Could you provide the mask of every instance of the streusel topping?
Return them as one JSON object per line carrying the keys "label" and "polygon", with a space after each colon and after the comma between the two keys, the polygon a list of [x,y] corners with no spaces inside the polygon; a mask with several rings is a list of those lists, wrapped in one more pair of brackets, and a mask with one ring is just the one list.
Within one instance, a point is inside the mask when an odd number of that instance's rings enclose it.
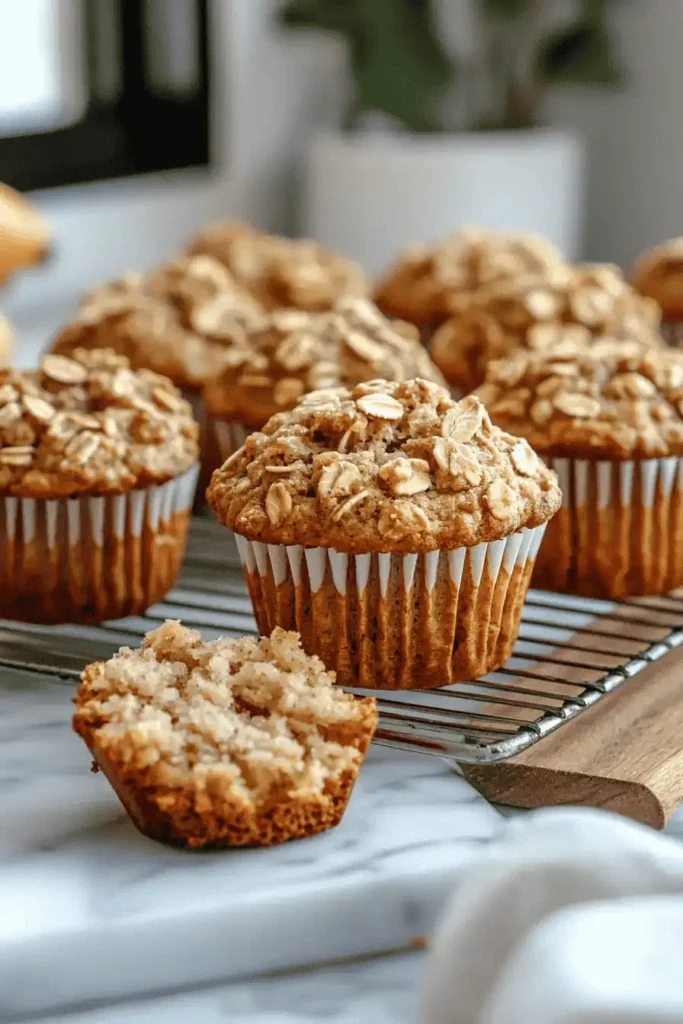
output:
{"label": "streusel topping", "polygon": [[207,256],[174,259],[147,275],[129,273],[107,285],[93,289],[85,296],[78,315],[59,335],[52,346],[52,352],[68,355],[78,348],[110,348],[129,359],[133,367],[150,369],[168,376],[180,387],[196,389],[217,370],[225,347],[244,342],[247,329],[253,329],[262,317],[261,307],[221,264]]}
{"label": "streusel topping", "polygon": [[193,239],[190,245],[190,252],[209,255],[225,265],[239,284],[248,289],[264,307],[271,310],[289,308],[314,312],[328,310],[343,296],[365,296],[369,287],[359,265],[311,240],[293,239],[270,235],[245,225],[233,222],[222,222],[208,227]]}
{"label": "streusel topping", "polygon": [[169,480],[191,467],[198,457],[197,429],[189,406],[169,380],[151,371],[133,371],[126,359],[108,350],[86,351],[76,351],[74,360],[54,353],[44,356],[38,370],[0,369],[0,495],[49,498],[85,494],[116,493]]}
{"label": "streusel topping", "polygon": [[642,294],[651,297],[660,305],[666,318],[683,318],[683,237],[672,239],[641,254],[631,274],[632,285]]}
{"label": "streusel topping", "polygon": [[169,621],[146,636],[141,650],[122,649],[109,661],[92,664],[85,670],[75,700],[74,729],[115,765],[124,768],[128,776],[138,775],[146,788],[165,787],[194,790],[197,813],[209,812],[213,803],[234,800],[247,810],[276,798],[322,794],[327,784],[349,770],[357,770],[378,718],[374,698],[357,699],[334,686],[334,674],[327,671],[319,658],[304,654],[297,634],[276,628],[269,638],[219,639],[203,643],[198,632]]}
{"label": "streusel topping", "polygon": [[259,427],[275,413],[292,408],[303,395],[317,389],[354,384],[377,377],[398,380],[419,376],[444,384],[443,377],[431,361],[412,325],[387,320],[369,300],[347,298],[340,301],[331,313],[307,313],[296,310],[275,311],[240,344],[225,352],[222,373],[206,383],[205,392],[206,405],[214,416]]}
{"label": "streusel topping", "polygon": [[207,498],[222,522],[248,539],[276,543],[325,546],[353,553],[449,549],[494,540],[549,520],[561,503],[556,477],[540,461],[527,444],[493,426],[482,403],[474,396],[455,403],[446,390],[431,382],[419,379],[400,383],[378,380],[357,385],[352,391],[340,387],[307,394],[292,411],[276,415],[214,474]]}
{"label": "streusel topping", "polygon": [[586,265],[573,268],[564,280],[554,282],[534,277],[500,280],[472,294],[452,295],[450,302],[452,317],[435,334],[430,347],[433,358],[448,378],[468,390],[481,384],[487,362],[502,357],[520,347],[539,349],[554,345],[560,336],[565,336],[566,325],[572,325],[573,337],[578,341],[590,341],[591,337],[609,336],[636,340],[654,347],[662,345],[658,329],[660,312],[655,302],[639,295],[625,280],[617,268],[607,265]]}
{"label": "streusel topping", "polygon": [[449,315],[453,295],[473,295],[499,281],[514,280],[532,275],[553,282],[563,281],[569,269],[558,250],[547,240],[531,235],[510,235],[477,228],[468,228],[450,236],[435,245],[416,246],[403,253],[378,286],[375,297],[378,304],[388,312],[402,315],[399,310],[404,302],[413,309],[421,322],[440,323]]}
{"label": "streusel topping", "polygon": [[624,342],[605,338],[586,347],[568,338],[552,348],[542,351],[521,350],[508,359],[489,364],[485,381],[478,394],[499,426],[526,439],[539,453],[558,456],[627,459],[683,454],[683,353],[674,350],[650,348],[634,341]]}

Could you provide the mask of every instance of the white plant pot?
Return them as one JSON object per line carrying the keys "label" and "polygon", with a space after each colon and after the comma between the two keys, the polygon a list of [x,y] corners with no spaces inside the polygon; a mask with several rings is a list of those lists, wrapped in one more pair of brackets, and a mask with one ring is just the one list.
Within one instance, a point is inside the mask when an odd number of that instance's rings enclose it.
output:
{"label": "white plant pot", "polygon": [[579,257],[581,248],[584,163],[583,145],[578,136],[569,132],[538,129],[516,132],[463,133],[439,135],[370,134],[366,135],[324,134],[315,137],[309,149],[304,200],[304,233],[359,261],[371,275],[383,271],[399,250],[415,243],[433,241],[467,224],[514,232],[533,232],[551,239],[570,260]]}

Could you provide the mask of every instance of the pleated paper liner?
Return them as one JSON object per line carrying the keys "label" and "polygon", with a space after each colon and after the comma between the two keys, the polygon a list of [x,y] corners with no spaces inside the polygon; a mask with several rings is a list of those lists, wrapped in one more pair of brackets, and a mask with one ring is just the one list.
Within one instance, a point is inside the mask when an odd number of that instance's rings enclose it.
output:
{"label": "pleated paper liner", "polygon": [[533,565],[545,526],[516,533],[505,539],[468,548],[407,555],[374,553],[349,556],[331,549],[265,544],[236,537],[260,633],[267,634],[277,625],[300,632],[306,652],[319,655],[328,668],[336,670],[338,683],[366,688],[419,689],[442,686],[480,676],[499,668],[510,656],[517,634]]}
{"label": "pleated paper liner", "polygon": [[178,477],[163,484],[118,495],[55,499],[5,498],[0,500],[0,617],[30,622],[96,622],[140,613],[163,597],[174,584],[182,560],[198,473],[197,464]]}
{"label": "pleated paper liner", "polygon": [[212,424],[216,439],[220,456],[220,465],[236,451],[244,445],[248,436],[256,429],[242,424],[217,419],[213,419]]}
{"label": "pleated paper liner", "polygon": [[627,461],[547,459],[547,463],[557,472],[563,495],[562,507],[551,521],[534,570],[533,585],[538,588],[608,598],[662,594],[683,585],[683,460],[673,457]]}

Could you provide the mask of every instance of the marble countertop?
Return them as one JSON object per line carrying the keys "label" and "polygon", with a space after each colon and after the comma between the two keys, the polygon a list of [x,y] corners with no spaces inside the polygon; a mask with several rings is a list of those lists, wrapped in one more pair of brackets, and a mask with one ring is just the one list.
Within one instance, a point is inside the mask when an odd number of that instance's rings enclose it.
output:
{"label": "marble countertop", "polygon": [[139,836],[125,816],[103,776],[90,774],[87,750],[70,729],[71,685],[26,674],[2,676],[0,691],[0,1019],[52,1012],[61,1008],[180,987],[204,985],[257,974],[404,948],[431,929],[443,901],[483,844],[494,835],[501,819],[443,760],[373,748],[341,826],[324,835],[270,850],[191,853],[168,849]]}
{"label": "marble countertop", "polygon": [[141,1000],[125,1000],[116,1005],[98,1006],[53,1017],[24,1019],[23,1024],[169,1024],[314,1024],[414,1024],[418,989],[425,954],[416,952],[338,965],[282,976],[254,979],[190,992],[182,991]]}

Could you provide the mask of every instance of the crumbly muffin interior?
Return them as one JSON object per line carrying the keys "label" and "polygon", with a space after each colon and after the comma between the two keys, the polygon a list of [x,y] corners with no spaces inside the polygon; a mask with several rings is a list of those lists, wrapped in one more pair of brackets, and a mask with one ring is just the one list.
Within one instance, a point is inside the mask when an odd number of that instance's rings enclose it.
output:
{"label": "crumbly muffin interior", "polygon": [[358,700],[333,686],[334,677],[318,658],[304,654],[297,635],[276,628],[270,638],[219,639],[203,643],[199,633],[171,620],[147,636],[140,651],[124,648],[110,660],[89,666],[75,700],[74,727],[94,749],[102,751],[113,764],[151,784],[194,788],[199,792],[229,795],[251,805],[261,803],[279,791],[288,797],[323,793],[327,782],[338,779],[347,769],[357,769],[376,723],[376,707],[373,699]]}

